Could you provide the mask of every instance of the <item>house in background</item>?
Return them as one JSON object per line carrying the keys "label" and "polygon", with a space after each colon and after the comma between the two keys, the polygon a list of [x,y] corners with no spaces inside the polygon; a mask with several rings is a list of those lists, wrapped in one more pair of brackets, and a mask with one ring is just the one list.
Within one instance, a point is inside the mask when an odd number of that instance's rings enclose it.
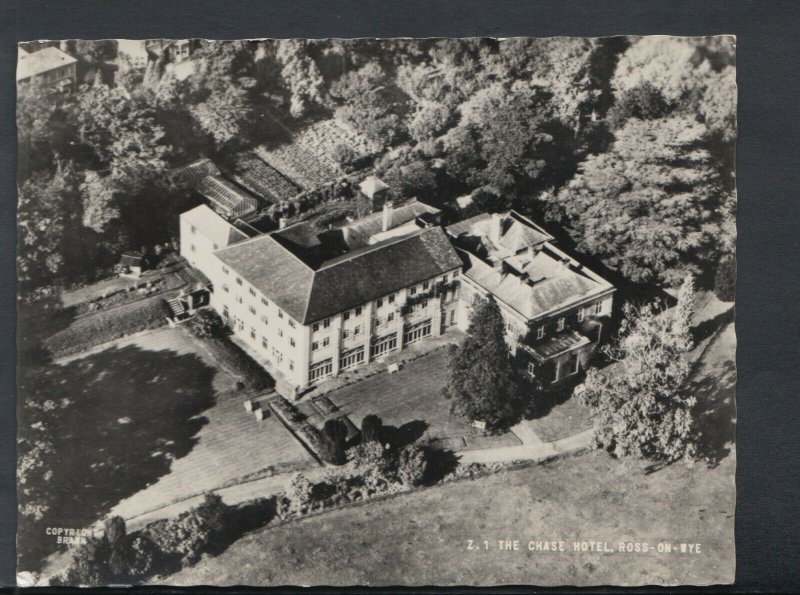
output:
{"label": "house in background", "polygon": [[148,260],[141,252],[135,251],[127,251],[122,253],[120,261],[117,266],[117,270],[120,275],[133,278],[139,278],[146,269],[148,265]]}
{"label": "house in background", "polygon": [[467,325],[471,306],[475,298],[491,295],[498,303],[506,324],[506,339],[519,366],[531,376],[547,383],[556,382],[576,373],[585,367],[587,358],[601,338],[603,323],[611,314],[615,288],[608,282],[555,247],[552,236],[530,220],[513,211],[503,213],[481,214],[449,226],[446,231],[464,260],[459,317],[462,325]]}
{"label": "house in background", "polygon": [[136,40],[120,39],[118,42],[118,55],[120,58],[127,59],[131,66],[136,69],[144,69],[147,65],[148,60],[150,55],[147,49],[145,40]]}
{"label": "house in background", "polygon": [[21,87],[34,82],[42,83],[54,90],[61,92],[75,91],[77,84],[77,60],[65,52],[55,47],[47,47],[34,52],[28,52],[21,48],[18,49],[18,60],[16,78],[17,85]]}

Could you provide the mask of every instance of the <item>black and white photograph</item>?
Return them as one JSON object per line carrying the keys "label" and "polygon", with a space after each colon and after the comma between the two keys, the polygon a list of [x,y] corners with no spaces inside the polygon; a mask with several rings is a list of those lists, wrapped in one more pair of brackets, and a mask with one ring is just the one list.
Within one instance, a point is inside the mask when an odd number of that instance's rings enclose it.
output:
{"label": "black and white photograph", "polygon": [[655,35],[600,37],[30,40],[17,47],[17,585],[22,586],[432,586],[731,585],[735,577],[736,193],[737,84],[735,35],[683,37]]}

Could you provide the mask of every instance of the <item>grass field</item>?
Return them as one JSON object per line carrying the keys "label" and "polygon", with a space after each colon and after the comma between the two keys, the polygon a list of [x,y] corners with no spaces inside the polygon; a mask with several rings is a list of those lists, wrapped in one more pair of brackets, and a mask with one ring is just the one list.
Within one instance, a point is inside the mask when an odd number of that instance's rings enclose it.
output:
{"label": "grass field", "polygon": [[[542,465],[437,487],[377,503],[337,511],[248,535],[216,558],[206,558],[195,567],[185,569],[165,581],[171,585],[272,585],[293,584],[372,585],[489,584],[584,585],[611,584],[706,584],[733,580],[733,529],[734,497],[732,456],[717,468],[673,466],[648,475],[641,466],[630,467],[597,452]],[[564,540],[570,550],[574,541],[603,541],[616,550],[620,541],[701,543],[701,554],[545,553],[526,550],[530,540]],[[520,540],[520,551],[498,551],[497,540]],[[480,548],[469,551],[469,539]],[[489,540],[489,550],[483,550],[483,540]]]}

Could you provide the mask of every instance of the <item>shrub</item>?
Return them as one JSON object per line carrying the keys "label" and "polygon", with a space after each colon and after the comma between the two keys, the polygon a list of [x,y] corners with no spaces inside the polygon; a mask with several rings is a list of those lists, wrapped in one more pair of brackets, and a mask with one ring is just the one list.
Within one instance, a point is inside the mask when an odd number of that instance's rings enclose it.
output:
{"label": "shrub", "polygon": [[352,171],[353,167],[359,156],[355,150],[350,147],[350,145],[344,143],[340,143],[335,145],[332,151],[332,158],[336,161],[343,171],[348,172]]}
{"label": "shrub", "polygon": [[724,257],[719,261],[714,282],[714,293],[721,301],[733,301],[735,298],[736,276],[736,262],[735,257],[729,255]]}
{"label": "shrub", "polygon": [[347,427],[343,421],[339,419],[330,419],[326,421],[321,434],[321,450],[320,454],[326,462],[336,465],[342,465],[347,462],[345,451],[347,436]]}
{"label": "shrub", "polygon": [[156,545],[148,536],[141,533],[137,533],[130,539],[130,543],[128,547],[129,555],[129,567],[128,565],[129,576],[134,579],[140,579],[149,576],[153,569],[154,562],[159,553]]}
{"label": "shrub", "polygon": [[397,470],[398,477],[403,484],[410,486],[418,486],[422,484],[427,470],[428,463],[425,449],[420,445],[415,443],[405,447],[399,452]]}
{"label": "shrub", "polygon": [[314,484],[303,474],[299,472],[292,480],[286,495],[289,501],[290,511],[302,514],[308,510],[313,503]]}
{"label": "shrub", "polygon": [[225,326],[220,316],[214,310],[206,309],[198,312],[191,318],[188,324],[188,328],[196,337],[205,339],[206,338],[219,337],[223,335],[223,330]]}
{"label": "shrub", "polygon": [[246,353],[226,337],[210,337],[203,340],[217,361],[234,375],[240,377],[248,390],[257,391],[263,390],[274,385],[274,381],[267,371],[258,364]]}
{"label": "shrub", "polygon": [[348,458],[353,464],[355,469],[360,471],[373,470],[386,477],[392,476],[393,459],[392,453],[389,449],[385,449],[379,442],[369,441],[358,445],[352,448],[347,451]]}
{"label": "shrub", "polygon": [[170,311],[163,299],[158,297],[142,301],[135,306],[101,312],[76,321],[71,326],[54,334],[46,340],[45,345],[52,355],[59,357],[79,353],[97,345],[138,332],[163,326]]}
{"label": "shrub", "polygon": [[86,543],[82,544],[74,551],[72,560],[62,579],[51,581],[54,586],[61,584],[68,586],[100,586],[108,583],[112,578],[109,573],[108,564],[110,549],[106,537],[98,538],[88,538]]}
{"label": "shrub", "polygon": [[224,530],[226,514],[228,509],[217,495],[206,495],[204,501],[198,506],[184,513],[173,519],[158,521],[148,526],[146,532],[160,550],[165,554],[179,556],[183,565],[191,565],[197,562],[202,554],[209,549],[209,545],[220,537]]}
{"label": "shrub", "polygon": [[380,433],[383,425],[380,417],[373,414],[368,414],[362,421],[362,425],[361,429],[362,433],[362,442],[380,441]]}
{"label": "shrub", "polygon": [[113,574],[118,577],[128,576],[128,566],[126,542],[126,527],[124,519],[119,516],[113,516],[105,520],[105,536],[110,548],[109,561],[109,566]]}

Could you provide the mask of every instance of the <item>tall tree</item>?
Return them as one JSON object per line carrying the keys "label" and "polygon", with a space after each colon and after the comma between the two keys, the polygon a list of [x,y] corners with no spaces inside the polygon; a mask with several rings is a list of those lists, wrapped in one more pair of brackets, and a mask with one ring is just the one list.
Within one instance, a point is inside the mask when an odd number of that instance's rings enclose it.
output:
{"label": "tall tree", "polygon": [[84,180],[80,187],[83,204],[83,215],[82,222],[84,226],[93,230],[98,233],[104,233],[110,224],[119,218],[119,209],[114,203],[114,188],[108,184],[107,178],[103,178],[96,172],[90,170],[85,173]]}
{"label": "tall tree", "polygon": [[471,421],[484,421],[490,429],[503,427],[514,419],[520,404],[520,384],[505,338],[505,325],[498,304],[491,298],[477,300],[472,309],[467,337],[455,353],[449,365],[449,377],[444,392],[444,397],[452,399],[451,409],[456,415]]}
{"label": "tall tree", "polygon": [[595,411],[594,423],[596,443],[617,457],[631,456],[656,461],[673,461],[695,454],[697,435],[692,410],[696,402],[695,398],[684,391],[689,372],[689,365],[681,355],[681,337],[676,334],[679,325],[674,324],[675,313],[664,312],[657,304],[651,304],[638,309],[627,303],[624,309],[625,319],[620,339],[605,350],[616,362],[605,370],[591,369],[582,385],[575,390],[584,403]]}
{"label": "tall tree", "polygon": [[324,81],[314,60],[308,53],[306,47],[307,42],[303,40],[287,39],[274,41],[277,45],[276,54],[277,59],[281,66],[281,76],[290,96],[290,112],[293,117],[300,117],[321,102]]}
{"label": "tall tree", "polygon": [[708,129],[702,124],[679,115],[665,119],[648,121],[630,119],[616,135],[616,140],[607,153],[591,155],[581,164],[580,173],[555,196],[541,196],[551,216],[568,224],[581,249],[600,257],[611,267],[619,270],[631,280],[639,282],[660,280],[668,284],[678,284],[688,272],[694,272],[714,258],[713,249],[721,218],[722,195],[719,175],[709,151],[705,147]]}

